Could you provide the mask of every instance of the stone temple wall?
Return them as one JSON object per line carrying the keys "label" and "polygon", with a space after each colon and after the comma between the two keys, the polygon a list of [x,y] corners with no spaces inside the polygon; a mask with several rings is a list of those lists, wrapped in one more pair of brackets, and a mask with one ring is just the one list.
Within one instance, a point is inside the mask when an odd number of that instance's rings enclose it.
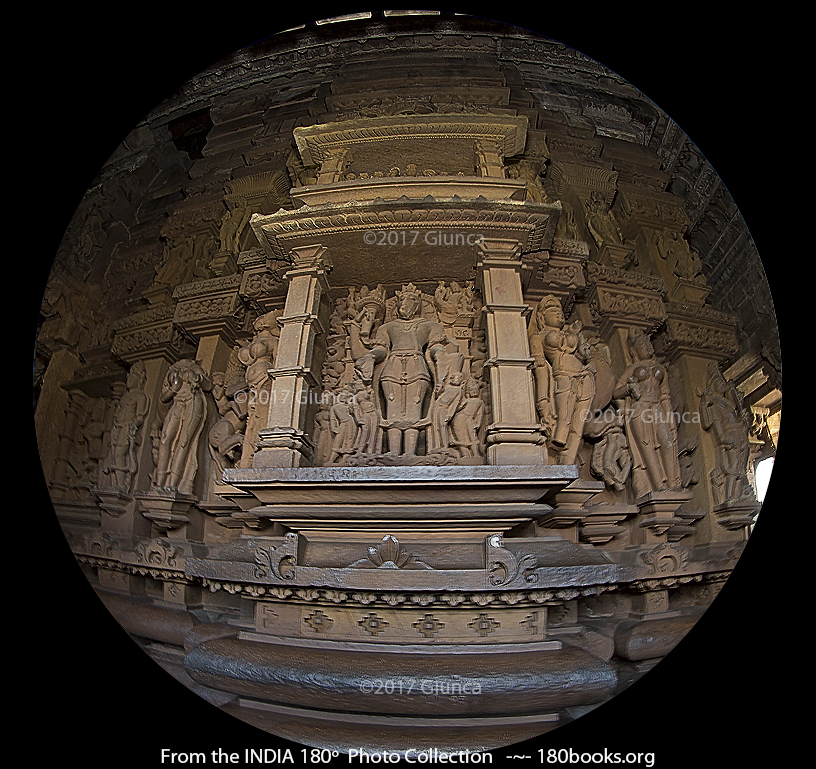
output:
{"label": "stone temple wall", "polygon": [[[550,732],[605,704],[660,661],[700,619],[738,564],[759,511],[753,468],[776,451],[781,398],[779,341],[769,290],[756,248],[727,192],[698,150],[663,112],[622,78],[555,41],[465,16],[383,17],[296,29],[247,48],[190,80],[131,131],[91,184],[61,243],[42,302],[35,363],[35,427],[48,494],[70,549],[110,613],[156,662],[211,704],[277,737],[333,750],[434,747],[487,750]],[[377,682],[400,690],[378,697]]]}

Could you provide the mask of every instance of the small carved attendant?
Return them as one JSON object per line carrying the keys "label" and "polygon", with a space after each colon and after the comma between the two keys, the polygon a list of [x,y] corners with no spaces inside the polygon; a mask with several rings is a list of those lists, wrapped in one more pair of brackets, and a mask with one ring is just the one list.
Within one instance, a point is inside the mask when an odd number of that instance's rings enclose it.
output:
{"label": "small carved attendant", "polygon": [[482,423],[485,406],[484,402],[480,396],[480,386],[477,380],[470,378],[465,384],[464,397],[451,421],[454,437],[453,444],[459,449],[461,457],[481,457],[482,453],[479,438],[479,433]]}
{"label": "small carved attendant", "polygon": [[620,377],[614,391],[614,398],[619,408],[623,409],[627,439],[632,459],[632,466],[637,496],[652,491],[681,488],[676,427],[672,409],[667,372],[662,364],[656,359],[650,338],[643,331],[629,331],[629,346],[635,360]]}
{"label": "small carved attendant", "polygon": [[373,396],[373,389],[369,386],[360,389],[354,397],[353,408],[353,414],[359,429],[354,447],[359,452],[365,454],[379,454],[381,450],[381,431],[379,427],[379,414]]}
{"label": "small carved attendant", "polygon": [[195,361],[186,359],[174,363],[168,371],[160,396],[162,402],[171,403],[170,408],[163,422],[158,452],[155,485],[161,488],[178,490],[181,494],[191,494],[198,465],[198,442],[206,421],[207,406],[204,394],[212,389],[212,383],[206,373]]}
{"label": "small carved attendant", "polygon": [[431,419],[429,447],[434,450],[450,448],[451,439],[451,422],[462,400],[464,378],[461,372],[454,372],[442,387],[431,408]]}
{"label": "small carved attendant", "polygon": [[358,427],[353,411],[354,394],[352,388],[343,388],[340,392],[337,399],[329,409],[329,424],[333,439],[328,464],[338,464],[348,455],[354,453]]}

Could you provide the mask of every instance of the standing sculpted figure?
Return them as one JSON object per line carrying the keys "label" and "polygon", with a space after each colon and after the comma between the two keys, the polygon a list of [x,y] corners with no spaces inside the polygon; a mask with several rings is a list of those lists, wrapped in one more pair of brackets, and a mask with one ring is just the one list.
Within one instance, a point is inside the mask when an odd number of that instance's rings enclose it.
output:
{"label": "standing sculpted figure", "polygon": [[748,421],[741,415],[735,395],[715,364],[709,366],[709,379],[700,399],[702,427],[713,434],[718,449],[717,464],[723,481],[722,490],[723,501],[735,500],[750,492],[747,476],[748,461],[750,452]]}
{"label": "standing sculpted figure", "polygon": [[273,365],[273,359],[276,354],[280,333],[276,319],[282,314],[282,310],[274,310],[257,318],[253,325],[255,333],[251,341],[237,350],[237,358],[246,367],[245,380],[249,391],[242,394],[246,404],[247,412],[244,447],[242,461],[249,461],[257,443],[259,430],[265,426],[269,403],[269,370]]}
{"label": "standing sculpted figure", "polygon": [[136,451],[139,441],[138,436],[149,408],[149,399],[143,390],[147,376],[144,362],[138,361],[132,365],[126,380],[126,391],[119,402],[114,413],[107,461],[103,469],[103,474],[109,476],[107,485],[117,487],[129,493],[133,478],[137,468]]}
{"label": "standing sculpted figure", "polygon": [[342,462],[347,455],[354,453],[358,430],[358,426],[353,409],[355,396],[353,388],[347,387],[342,389],[329,410],[329,426],[333,436],[331,449],[328,464],[336,464]]}
{"label": "standing sculpted figure", "polygon": [[204,394],[212,389],[212,383],[206,373],[195,361],[186,359],[174,363],[167,372],[160,397],[163,402],[171,404],[162,426],[158,452],[155,485],[167,489],[174,489],[183,494],[191,494],[198,465],[198,443],[206,420],[207,406]]}
{"label": "standing sculpted figure", "polygon": [[480,385],[475,379],[471,378],[464,383],[464,397],[451,421],[454,435],[453,443],[459,450],[461,457],[470,457],[477,458],[482,456],[479,435],[485,408],[484,402],[480,396]]}
{"label": "standing sculpted figure", "polygon": [[[411,283],[397,292],[397,318],[381,325],[377,331],[370,351],[357,360],[355,365],[364,382],[375,381],[375,394],[380,388],[385,402],[385,418],[380,425],[387,430],[389,455],[415,455],[420,431],[426,427],[425,401],[433,385],[432,372],[436,358],[444,349],[446,334],[441,324],[421,317],[421,292]],[[375,374],[373,367],[383,364]]]}
{"label": "standing sculpted figure", "polygon": [[430,413],[431,419],[428,444],[430,450],[449,449],[453,438],[451,423],[462,400],[463,392],[464,377],[461,372],[457,371],[451,374],[440,390],[432,405]]}
{"label": "standing sculpted figure", "polygon": [[575,464],[595,392],[595,369],[590,361],[591,349],[581,330],[580,321],[567,326],[560,301],[554,295],[547,295],[539,302],[530,331],[530,349],[536,364],[535,371],[538,410],[541,421],[549,435],[551,447],[557,452],[558,464]]}
{"label": "standing sculpted figure", "polygon": [[681,488],[676,427],[672,408],[667,371],[656,358],[650,338],[643,332],[629,330],[628,344],[635,362],[628,366],[619,379],[614,390],[614,397],[617,407],[623,410],[625,429],[632,461],[632,468],[637,496],[653,491]]}
{"label": "standing sculpted figure", "polygon": [[590,200],[586,201],[587,214],[586,219],[588,229],[599,247],[606,244],[623,245],[623,237],[620,229],[610,209],[610,205],[605,199],[603,193],[597,191],[592,193]]}

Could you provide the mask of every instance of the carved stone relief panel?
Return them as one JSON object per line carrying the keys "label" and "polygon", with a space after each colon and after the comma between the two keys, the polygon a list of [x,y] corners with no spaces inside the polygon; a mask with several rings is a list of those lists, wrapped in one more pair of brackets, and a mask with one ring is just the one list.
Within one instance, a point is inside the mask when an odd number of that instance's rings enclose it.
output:
{"label": "carved stone relief panel", "polygon": [[481,300],[471,282],[439,282],[432,295],[409,283],[395,289],[390,298],[384,286],[352,288],[335,302],[327,340],[327,354],[322,373],[322,397],[315,428],[316,465],[415,464],[484,464],[483,431],[488,401],[483,380],[484,343],[475,325]]}

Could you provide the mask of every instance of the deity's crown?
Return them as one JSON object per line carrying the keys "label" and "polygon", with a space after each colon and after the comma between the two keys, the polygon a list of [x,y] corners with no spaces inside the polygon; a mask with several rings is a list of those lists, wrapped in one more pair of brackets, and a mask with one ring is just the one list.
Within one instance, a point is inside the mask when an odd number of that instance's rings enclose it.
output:
{"label": "deity's crown", "polygon": [[369,291],[367,287],[363,287],[358,295],[354,298],[351,306],[355,313],[367,307],[374,307],[380,316],[384,311],[386,302],[385,290],[382,284],[378,284],[376,288]]}
{"label": "deity's crown", "polygon": [[413,298],[420,302],[422,294],[420,290],[415,287],[413,283],[406,284],[408,285],[403,285],[402,290],[394,292],[401,302],[404,298]]}

